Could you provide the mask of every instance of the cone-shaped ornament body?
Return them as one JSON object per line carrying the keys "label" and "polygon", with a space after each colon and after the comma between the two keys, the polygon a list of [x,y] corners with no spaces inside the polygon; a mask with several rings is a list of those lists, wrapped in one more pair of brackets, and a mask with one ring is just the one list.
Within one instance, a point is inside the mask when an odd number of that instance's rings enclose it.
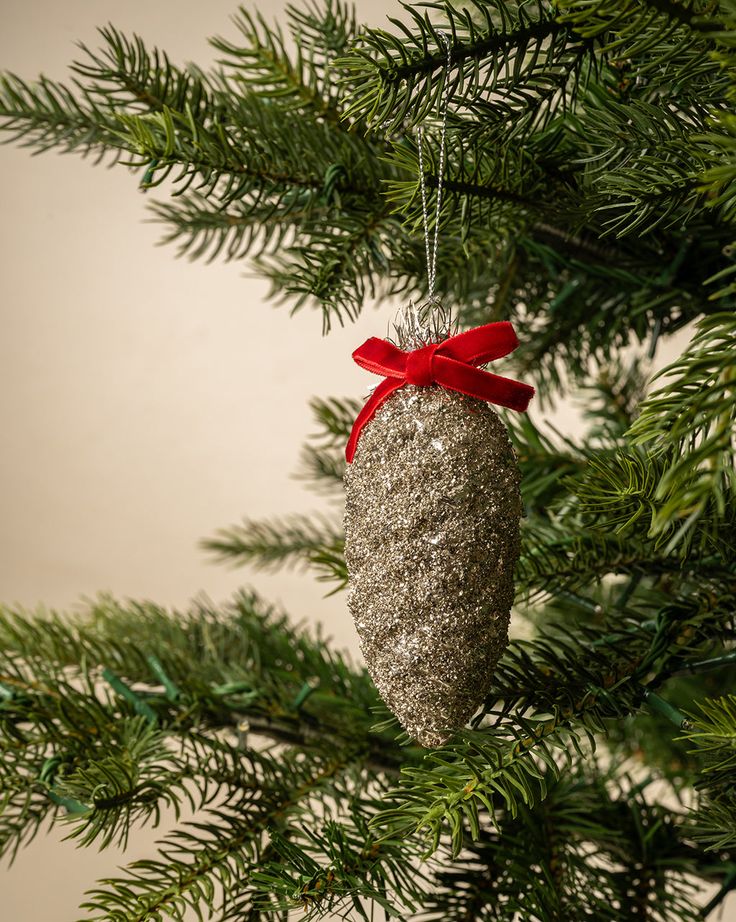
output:
{"label": "cone-shaped ornament body", "polygon": [[472,716],[489,691],[496,664],[507,643],[509,616],[514,594],[513,573],[518,558],[521,509],[518,464],[505,426],[489,404],[436,386],[420,387],[405,385],[387,400],[362,432],[354,460],[346,472],[345,551],[350,580],[348,600],[368,669],[381,695],[408,733],[425,747],[441,745]]}

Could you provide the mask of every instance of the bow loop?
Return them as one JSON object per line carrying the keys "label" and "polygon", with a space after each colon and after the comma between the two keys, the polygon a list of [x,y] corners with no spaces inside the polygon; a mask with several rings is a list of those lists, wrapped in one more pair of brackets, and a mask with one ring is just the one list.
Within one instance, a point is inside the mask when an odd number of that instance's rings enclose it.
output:
{"label": "bow loop", "polygon": [[403,351],[388,341],[372,337],[353,352],[353,359],[362,367],[384,377],[355,420],[346,449],[346,458],[349,464],[353,459],[360,434],[379,408],[395,390],[407,384],[424,387],[435,385],[518,411],[525,411],[534,393],[534,388],[524,383],[489,373],[478,366],[511,353],[519,344],[511,323],[505,321],[485,325],[456,335],[439,343],[434,343],[409,352]]}

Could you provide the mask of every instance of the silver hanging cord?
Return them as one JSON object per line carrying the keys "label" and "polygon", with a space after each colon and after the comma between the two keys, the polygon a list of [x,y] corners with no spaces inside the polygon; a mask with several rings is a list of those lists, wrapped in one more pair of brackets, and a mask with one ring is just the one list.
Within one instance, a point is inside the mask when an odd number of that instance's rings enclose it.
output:
{"label": "silver hanging cord", "polygon": [[418,152],[421,196],[428,280],[428,296],[421,304],[415,304],[411,301],[400,309],[387,338],[403,349],[417,349],[430,343],[440,342],[457,332],[458,324],[450,309],[445,308],[435,293],[438,236],[446,157],[446,133],[450,91],[451,45],[449,36],[443,32],[437,33],[446,47],[447,56],[440,110],[441,124],[437,182],[437,195],[434,219],[434,235],[430,242],[429,220],[424,162],[424,134],[422,126],[417,127]]}
{"label": "silver hanging cord", "polygon": [[441,108],[441,119],[440,148],[437,181],[437,194],[435,214],[434,237],[430,248],[430,238],[427,199],[423,155],[423,129],[420,124],[417,129],[421,200],[422,199],[423,221],[428,277],[428,301],[435,301],[434,290],[436,278],[436,265],[438,245],[439,220],[441,206],[445,160],[447,115],[448,111],[451,61],[451,44],[446,32],[437,32],[445,45],[447,53],[446,67]]}

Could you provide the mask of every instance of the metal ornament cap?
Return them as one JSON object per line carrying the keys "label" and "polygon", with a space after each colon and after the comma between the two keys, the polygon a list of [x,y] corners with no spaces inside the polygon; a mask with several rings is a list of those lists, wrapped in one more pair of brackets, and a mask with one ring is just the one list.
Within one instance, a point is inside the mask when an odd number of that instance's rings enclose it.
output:
{"label": "metal ornament cap", "polygon": [[495,667],[507,643],[509,618],[514,594],[513,573],[519,554],[519,525],[521,516],[520,473],[506,427],[489,404],[436,386],[407,385],[393,393],[367,426],[346,474],[345,551],[350,580],[348,602],[367,667],[380,695],[408,733],[424,747],[440,746],[468,721],[489,692]]}

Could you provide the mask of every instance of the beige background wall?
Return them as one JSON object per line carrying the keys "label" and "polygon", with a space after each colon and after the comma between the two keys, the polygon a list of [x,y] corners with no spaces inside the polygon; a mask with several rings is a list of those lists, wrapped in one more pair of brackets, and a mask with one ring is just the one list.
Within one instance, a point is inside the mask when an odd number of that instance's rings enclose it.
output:
{"label": "beige background wall", "polygon": [[[295,618],[322,621],[339,646],[355,648],[355,636],[341,596],[323,600],[321,587],[308,577],[243,573],[209,563],[196,546],[199,539],[245,514],[255,517],[312,509],[324,504],[291,478],[311,422],[307,404],[311,395],[364,394],[367,377],[350,361],[350,351],[368,335],[383,333],[396,305],[366,311],[357,324],[322,339],[318,313],[305,311],[290,320],[287,309],[263,305],[267,285],[244,275],[245,265],[176,261],[173,248],[155,248],[161,228],[146,222],[146,197],[137,191],[137,178],[122,168],[107,170],[73,156],[33,156],[11,145],[0,149],[1,254],[0,421],[0,600],[32,606],[41,603],[68,610],[99,590],[180,607],[201,591],[220,602],[246,581],[255,585],[265,597],[282,602]],[[0,67],[32,79],[40,72],[63,79],[77,40],[97,46],[96,26],[109,22],[167,50],[174,61],[212,62],[207,35],[236,33],[229,21],[236,0],[183,4],[174,0],[64,0],[1,0]],[[76,850],[56,832],[25,850],[12,870],[1,869],[1,922],[70,922],[85,890],[97,877],[114,872],[119,855]],[[376,25],[399,6],[389,0],[358,0],[360,19]],[[148,853],[152,833],[137,834],[131,858]],[[278,0],[260,11],[282,19],[284,2]]]}

